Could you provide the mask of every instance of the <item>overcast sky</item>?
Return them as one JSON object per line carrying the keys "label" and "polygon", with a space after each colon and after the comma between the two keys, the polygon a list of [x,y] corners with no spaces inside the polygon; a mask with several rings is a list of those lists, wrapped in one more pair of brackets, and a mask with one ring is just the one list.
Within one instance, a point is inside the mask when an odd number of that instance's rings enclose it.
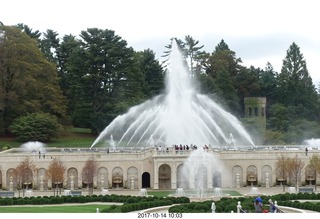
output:
{"label": "overcast sky", "polygon": [[217,44],[224,38],[230,49],[236,52],[236,56],[241,58],[244,65],[264,68],[267,62],[271,63],[276,71],[280,72],[283,60],[290,45],[294,42],[298,45],[306,60],[308,69],[314,83],[317,87],[320,80],[320,40],[319,27],[320,15],[317,0],[224,0],[131,0],[51,0],[9,0],[0,2],[0,21],[7,25],[15,25],[19,23],[24,23],[34,30],[45,32],[48,28],[56,31],[62,36],[66,34],[79,35],[82,30],[94,27],[113,30],[137,51],[151,48],[159,58],[165,50],[165,45],[170,44],[170,38],[175,37],[182,39],[187,35],[191,36],[203,45],[206,52],[212,52]]}

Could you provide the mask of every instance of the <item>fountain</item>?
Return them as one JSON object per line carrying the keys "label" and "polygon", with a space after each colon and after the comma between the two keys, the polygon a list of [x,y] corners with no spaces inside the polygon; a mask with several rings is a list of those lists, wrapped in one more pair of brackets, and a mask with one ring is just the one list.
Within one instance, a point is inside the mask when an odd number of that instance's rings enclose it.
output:
{"label": "fountain", "polygon": [[177,188],[176,193],[175,191],[175,196],[178,197],[185,196],[185,193],[183,188]]}
{"label": "fountain", "polygon": [[133,148],[154,147],[155,143],[170,147],[176,144],[190,145],[191,144],[199,146],[210,145],[210,147],[219,147],[222,145],[236,144],[237,146],[246,145],[255,145],[249,135],[236,117],[226,111],[219,105],[208,97],[197,93],[195,88],[193,79],[184,64],[185,62],[181,55],[175,40],[173,40],[166,79],[166,92],[153,98],[139,105],[130,108],[128,112],[115,118],[101,133],[93,143],[90,148],[100,144],[104,146],[108,146],[112,145],[110,141],[114,142],[114,147],[128,147]]}
{"label": "fountain", "polygon": [[294,193],[296,193],[296,188],[294,187],[288,187],[287,192],[291,194]]}
{"label": "fountain", "polygon": [[146,197],[148,196],[147,190],[145,189],[140,189],[139,194],[139,196]]}
{"label": "fountain", "polygon": [[256,187],[251,187],[250,190],[251,191],[247,194],[243,194],[246,196],[256,196],[265,195],[260,193],[258,188]]}
{"label": "fountain", "polygon": [[107,189],[102,189],[101,191],[101,195],[110,195],[110,191]]}
{"label": "fountain", "polygon": [[316,149],[320,150],[320,139],[316,139],[312,138],[313,139],[308,139],[303,141],[303,143],[305,143],[308,147],[309,145],[308,149],[311,150],[313,148],[318,148]]}
{"label": "fountain", "polygon": [[223,195],[222,190],[221,188],[214,188],[214,191],[213,196],[216,196],[221,197]]}
{"label": "fountain", "polygon": [[44,152],[44,148],[46,144],[43,143],[38,141],[29,141],[31,142],[27,142],[21,145],[20,147],[23,151],[28,152],[35,153],[41,151],[39,152]]}

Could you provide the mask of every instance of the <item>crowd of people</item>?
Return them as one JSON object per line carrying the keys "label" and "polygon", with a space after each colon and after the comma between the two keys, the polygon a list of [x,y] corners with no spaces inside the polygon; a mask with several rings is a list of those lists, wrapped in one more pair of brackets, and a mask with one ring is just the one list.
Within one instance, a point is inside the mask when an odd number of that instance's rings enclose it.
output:
{"label": "crowd of people", "polygon": [[[199,146],[191,144],[189,147],[189,145],[185,145],[179,144],[181,145],[175,144],[177,145],[173,145],[173,147],[176,152],[181,151],[197,150]],[[158,151],[169,151],[169,147],[163,146],[155,146],[155,149]],[[209,146],[208,145],[204,145],[203,148],[204,151],[208,151],[209,150]]]}

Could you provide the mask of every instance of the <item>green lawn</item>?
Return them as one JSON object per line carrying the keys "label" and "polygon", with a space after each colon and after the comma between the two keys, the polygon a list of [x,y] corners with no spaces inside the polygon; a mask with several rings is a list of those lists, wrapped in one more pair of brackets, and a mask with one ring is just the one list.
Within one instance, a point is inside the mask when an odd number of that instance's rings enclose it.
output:
{"label": "green lawn", "polygon": [[0,213],[96,213],[96,209],[99,208],[99,210],[105,209],[110,207],[110,205],[96,204],[92,204],[94,205],[75,205],[69,206],[65,205],[57,206],[48,206],[44,205],[40,206],[29,206],[25,207],[15,206],[1,206],[0,209]]}
{"label": "green lawn", "polygon": [[[47,147],[51,147],[64,148],[68,147],[83,148],[89,148],[98,136],[96,135],[91,134],[89,129],[79,128],[66,128],[59,134],[59,138],[54,139],[53,138],[51,142],[46,143]],[[21,146],[24,142],[20,142],[15,140],[15,138],[11,137],[3,137],[1,138],[0,139],[0,151],[3,146],[17,147]]]}

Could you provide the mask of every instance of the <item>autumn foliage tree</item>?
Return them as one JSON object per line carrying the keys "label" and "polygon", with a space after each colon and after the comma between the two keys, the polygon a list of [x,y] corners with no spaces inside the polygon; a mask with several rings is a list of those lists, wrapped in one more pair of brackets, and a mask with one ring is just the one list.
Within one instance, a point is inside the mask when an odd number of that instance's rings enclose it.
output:
{"label": "autumn foliage tree", "polygon": [[283,155],[277,159],[276,166],[276,173],[279,178],[279,179],[283,180],[282,183],[283,187],[283,191],[285,191],[285,183],[284,183],[288,177],[289,176],[289,172],[288,168],[289,158]]}
{"label": "autumn foliage tree", "polygon": [[66,169],[61,160],[57,158],[54,158],[50,163],[48,168],[46,172],[46,177],[51,180],[54,189],[54,193],[57,192],[58,195],[58,191],[57,191],[55,191],[59,189],[58,187],[64,180],[64,174]]}
{"label": "autumn foliage tree", "polygon": [[304,167],[304,162],[297,156],[293,157],[295,158],[289,158],[288,163],[288,170],[290,179],[294,182],[296,190],[297,191],[298,191],[299,181],[301,178],[301,172]]}
{"label": "autumn foliage tree", "polygon": [[83,168],[82,171],[82,182],[86,184],[89,190],[89,194],[93,194],[93,186],[94,178],[97,174],[97,164],[93,157],[90,157],[85,163]]}
{"label": "autumn foliage tree", "polygon": [[[28,157],[26,157],[23,161],[22,160],[14,170],[14,181],[15,179],[17,186],[18,191],[19,189],[19,197],[20,195],[20,190],[25,188],[25,189],[29,189],[28,185],[32,185],[33,181],[33,176],[35,172],[36,174],[37,169],[36,164]],[[24,189],[23,191],[24,194]]]}
{"label": "autumn foliage tree", "polygon": [[317,174],[320,173],[320,156],[318,154],[314,154],[314,156],[313,154],[309,161],[309,164],[314,172],[315,176],[314,174],[316,182],[315,183],[315,190],[316,192],[317,182]]}

